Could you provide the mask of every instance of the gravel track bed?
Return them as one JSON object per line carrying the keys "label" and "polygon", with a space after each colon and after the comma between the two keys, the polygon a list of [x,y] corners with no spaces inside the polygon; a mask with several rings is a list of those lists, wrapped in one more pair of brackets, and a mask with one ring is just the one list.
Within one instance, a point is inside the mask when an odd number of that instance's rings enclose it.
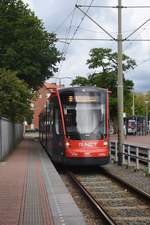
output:
{"label": "gravel track bed", "polygon": [[83,174],[81,175],[80,173],[75,175],[77,178],[82,184],[91,194],[104,208],[106,211],[113,219],[117,224],[122,225],[146,225],[150,224],[150,206],[136,195],[125,188],[112,179],[102,174],[91,173]]}
{"label": "gravel track bed", "polygon": [[100,217],[96,211],[92,208],[90,204],[87,200],[74,184],[70,178],[67,175],[61,174],[61,177],[66,186],[71,194],[76,203],[83,215],[87,224],[90,225],[106,225],[102,219]]}
{"label": "gravel track bed", "polygon": [[105,202],[103,198],[103,201],[98,200],[101,202],[103,203],[101,204],[105,207],[108,207],[108,205],[112,207],[131,207],[135,206],[136,203],[138,209],[138,205],[142,204],[143,205],[140,200],[134,199],[136,198],[132,198],[127,200],[125,199],[112,199],[114,200],[110,199],[112,200],[109,199],[105,199]]}
{"label": "gravel track bed", "polygon": [[147,175],[143,170],[135,171],[135,167],[131,167],[123,166],[119,167],[116,163],[109,163],[108,165],[104,166],[104,169],[108,171],[109,173],[113,174],[118,177],[121,178],[132,185],[136,186],[136,187],[141,189],[149,194],[150,194],[150,176],[147,176]]}

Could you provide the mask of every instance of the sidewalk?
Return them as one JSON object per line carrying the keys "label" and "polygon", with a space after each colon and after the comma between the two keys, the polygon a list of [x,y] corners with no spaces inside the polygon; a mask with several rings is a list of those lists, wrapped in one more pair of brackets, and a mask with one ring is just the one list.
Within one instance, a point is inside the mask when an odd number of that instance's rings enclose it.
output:
{"label": "sidewalk", "polygon": [[41,171],[41,163],[38,156],[37,150],[33,144],[32,146],[32,150],[29,144],[29,140],[27,139],[22,142],[14,152],[7,158],[5,162],[0,162],[0,225],[6,225],[31,224],[42,225],[44,224],[49,225],[53,224],[50,219],[51,215],[50,214],[50,210],[48,205],[47,198],[45,191],[45,188]]}
{"label": "sidewalk", "polygon": [[[144,145],[150,146],[150,134],[146,136],[141,136],[129,135],[125,137],[125,143],[133,144]],[[115,141],[113,140],[117,140],[117,135],[111,135],[110,138],[110,140]]]}
{"label": "sidewalk", "polygon": [[59,175],[44,150],[41,146],[37,139],[26,137],[18,146],[16,150],[10,154],[8,158],[4,162],[0,162],[0,225],[63,225],[61,224],[70,225],[77,225],[75,224],[86,225],[80,211],[77,207],[69,192],[63,183]]}

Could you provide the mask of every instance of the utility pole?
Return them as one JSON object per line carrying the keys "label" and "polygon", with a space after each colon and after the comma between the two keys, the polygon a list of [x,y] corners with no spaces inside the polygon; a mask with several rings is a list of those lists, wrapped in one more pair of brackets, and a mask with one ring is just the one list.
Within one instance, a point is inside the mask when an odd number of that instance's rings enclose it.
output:
{"label": "utility pole", "polygon": [[135,114],[135,102],[134,89],[132,91],[132,99],[133,97],[132,106],[132,116],[136,115]]}
{"label": "utility pole", "polygon": [[124,106],[123,105],[123,79],[122,62],[122,26],[122,0],[118,0],[118,36],[117,40],[118,52],[118,83],[117,87],[118,105],[118,165],[122,166],[122,155],[123,151],[124,135],[124,130],[123,111]]}
{"label": "utility pole", "polygon": [[145,105],[145,114],[146,128],[146,135],[148,132],[148,105],[149,101],[146,100],[144,101]]}
{"label": "utility pole", "polygon": [[[118,114],[118,165],[122,165],[123,148],[124,140],[124,121],[123,117],[124,107],[123,101],[124,103],[123,93],[124,95],[123,84],[123,78],[122,59],[122,43],[125,41],[150,41],[150,39],[128,39],[132,36],[150,21],[150,18],[148,19],[138,27],[126,37],[122,39],[122,9],[125,8],[150,8],[150,6],[122,6],[122,0],[118,0],[118,6],[92,6],[93,1],[92,0],[90,5],[75,5],[76,9],[77,8],[95,24],[106,34],[108,35],[110,39],[91,39],[94,40],[100,40],[105,41],[103,40],[111,41],[115,41],[117,42],[118,54],[118,81],[117,86]],[[104,28],[96,21],[87,14],[87,12],[91,7],[100,8],[117,8],[118,10],[118,33],[117,38],[114,37]],[[65,40],[90,40],[88,39],[83,39],[65,38]],[[85,13],[85,11],[81,9],[83,7],[88,7],[88,9]],[[78,29],[80,25],[84,18],[83,18],[80,23],[78,27]]]}
{"label": "utility pole", "polygon": [[52,77],[59,80],[59,86],[60,88],[62,84],[61,80],[64,79],[72,79],[72,77],[69,76],[65,77]]}

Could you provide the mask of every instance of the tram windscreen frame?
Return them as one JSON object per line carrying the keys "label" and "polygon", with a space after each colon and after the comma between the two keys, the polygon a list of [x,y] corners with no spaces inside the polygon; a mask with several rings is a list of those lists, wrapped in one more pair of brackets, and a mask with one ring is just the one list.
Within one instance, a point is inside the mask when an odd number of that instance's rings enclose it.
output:
{"label": "tram windscreen frame", "polygon": [[68,138],[74,140],[93,140],[102,139],[106,137],[106,92],[104,91],[96,91],[90,90],[92,91],[85,90],[85,92],[83,88],[83,91],[79,90],[75,90],[62,93],[60,96],[62,104],[63,111],[66,131],[67,135]]}

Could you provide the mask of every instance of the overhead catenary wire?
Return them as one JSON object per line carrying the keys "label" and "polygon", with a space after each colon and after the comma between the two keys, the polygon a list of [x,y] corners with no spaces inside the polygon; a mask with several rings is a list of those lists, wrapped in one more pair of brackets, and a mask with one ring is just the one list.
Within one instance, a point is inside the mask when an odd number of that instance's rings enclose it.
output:
{"label": "overhead catenary wire", "polygon": [[63,61],[62,59],[59,69],[58,77],[59,75],[60,77],[60,73],[62,69],[64,61],[65,58],[68,50],[69,42],[67,42],[67,36],[69,36],[71,29],[72,24],[74,15],[76,9],[74,8],[72,15],[72,16],[68,30],[66,32],[66,39],[65,37],[64,42],[65,40],[62,52]]}
{"label": "overhead catenary wire", "polygon": [[147,41],[145,42],[150,41],[150,39],[127,39],[126,41],[126,39],[123,41],[130,42],[144,42]]}
{"label": "overhead catenary wire", "polygon": [[[134,41],[132,40],[134,39],[129,39],[125,41],[128,42],[128,43],[124,49],[124,51],[128,50],[130,46],[131,47],[132,46]],[[140,33],[136,35],[136,39],[139,35],[142,35],[140,34],[146,30],[148,28],[144,27],[143,28],[140,32]],[[144,41],[146,40],[142,40],[140,41]],[[148,27],[148,24],[147,25]],[[130,42],[130,43],[129,44],[129,42]]]}
{"label": "overhead catenary wire", "polygon": [[[118,8],[118,6],[113,6],[115,5],[110,6],[104,5],[94,5],[90,7],[93,8]],[[130,9],[135,8],[150,8],[150,6],[121,6],[122,10],[123,8],[127,9],[125,8],[132,8]],[[88,5],[77,5],[81,8],[84,7],[85,8],[90,6]]]}
{"label": "overhead catenary wire", "polygon": [[61,27],[62,29],[62,27],[72,14],[73,14],[74,10],[72,10],[65,18],[58,26],[53,32],[56,33]]}
{"label": "overhead catenary wire", "polygon": [[[135,69],[137,69],[137,67],[141,66],[147,62],[150,61],[150,57],[148,58],[147,58],[143,60],[138,63],[137,64],[134,68]],[[131,72],[131,70],[128,70],[128,71],[124,73],[127,74]]]}
{"label": "overhead catenary wire", "polygon": [[[81,5],[76,5],[77,8],[86,16],[100,28],[110,37],[114,40],[116,40],[109,32],[100,25],[93,19],[85,12],[81,9],[80,10]],[[130,37],[140,29],[147,23],[150,21],[150,18],[143,23],[136,29],[130,34],[125,38],[121,41],[124,41],[129,39],[129,37]],[[124,6],[121,6],[121,8],[124,8]],[[101,7],[105,7],[103,6],[98,6]],[[119,6],[115,7],[118,8],[118,7]],[[111,7],[113,6],[108,6]]]}
{"label": "overhead catenary wire", "polygon": [[[69,39],[69,37],[71,30],[74,17],[76,9],[75,7],[73,11],[73,12],[70,23],[68,30],[66,33],[66,36],[65,40],[66,42],[68,37]],[[67,41],[68,44],[69,45],[65,45],[64,52],[63,51],[64,59],[67,53],[68,49],[70,43],[68,42]]]}
{"label": "overhead catenary wire", "polygon": [[59,37],[58,39],[60,40],[73,41],[84,41],[82,40],[87,41],[114,41],[114,39],[110,39],[100,38],[63,38]]}
{"label": "overhead catenary wire", "polygon": [[[70,24],[66,37],[64,39],[65,43],[67,43],[67,45],[64,45],[63,51],[62,54],[64,59],[65,59],[68,52],[69,46],[71,43],[71,42],[74,38],[79,28],[84,20],[85,16],[86,17],[85,15],[82,17],[80,22],[73,33],[73,35],[71,36],[72,37],[67,39],[67,36],[69,36],[71,29],[73,21],[73,18],[75,13],[76,7],[75,7],[73,11],[71,20]],[[60,72],[62,69],[62,68],[64,61],[62,61],[60,66],[59,68],[59,72],[58,77],[60,73]],[[95,0],[92,0],[90,4],[90,5],[86,11],[87,12],[88,12],[90,8],[94,1]],[[77,5],[78,1],[78,0],[77,1],[75,5]],[[69,42],[66,41],[69,40]]]}
{"label": "overhead catenary wire", "polygon": [[[129,39],[129,37],[130,37],[134,34],[139,30],[146,24],[150,21],[150,19],[147,20],[143,23],[130,34],[125,38],[121,40],[123,41],[131,42],[135,42],[148,41],[150,41],[150,39]],[[146,7],[150,8],[150,6],[130,6],[126,7],[122,6],[121,8],[148,8]],[[140,64],[141,65],[146,62],[150,60],[150,58],[147,59],[142,61]],[[85,15],[86,13],[84,11],[79,8],[80,7],[82,6],[80,5],[78,5],[78,9],[80,9]],[[104,29],[104,32],[108,34],[111,37],[109,33]],[[93,21],[95,23],[92,18],[89,18],[89,17],[87,14],[86,16]],[[107,8],[112,8],[112,6],[107,6],[109,7],[105,7]],[[84,5],[83,5],[83,7],[89,7]],[[98,39],[101,40],[103,41],[105,39]],[[101,6],[101,8],[102,8],[106,6]],[[114,38],[113,40],[118,40]],[[97,39],[92,39],[96,41]],[[96,6],[92,6],[90,7],[94,7]],[[77,39],[75,40],[79,40],[81,39]],[[89,39],[85,39],[83,40],[87,40]],[[138,67],[138,66],[139,65],[135,66]],[[96,7],[98,7],[97,5]],[[116,8],[118,8],[117,6]],[[113,7],[114,9],[114,6]],[[100,27],[101,29],[101,26]]]}
{"label": "overhead catenary wire", "polygon": [[[101,7],[111,8],[113,7],[118,8],[118,6],[94,6],[90,4],[91,5],[77,5],[76,3],[76,7],[84,14],[84,18],[86,16],[100,28],[108,35],[114,40],[118,40],[116,39],[100,25],[87,14],[88,9],[85,13],[84,11],[79,8],[82,7],[99,7],[103,8]],[[143,23],[136,29],[130,34],[125,38],[121,40],[124,41],[133,42],[146,41],[150,41],[150,39],[129,39],[129,37],[130,37],[139,30],[147,23],[150,21],[150,19],[147,20]],[[99,41],[97,40],[101,41],[105,40],[102,38],[95,39],[89,38],[76,38],[76,39],[74,37],[66,39],[69,40],[83,40],[88,41],[90,40],[95,41]],[[144,8],[149,7],[150,9],[150,6],[125,6],[125,8],[136,8],[134,7],[140,8]],[[64,38],[57,38],[60,40],[64,40]],[[79,28],[79,24],[78,27],[75,29],[78,30]],[[110,41],[110,39],[106,39],[108,41]],[[120,7],[123,8],[124,8],[124,6]]]}
{"label": "overhead catenary wire", "polygon": [[[82,21],[82,19],[86,17],[86,16],[88,17],[87,11],[90,9],[88,8],[88,9],[85,13],[82,9],[82,11],[84,14],[84,16],[82,18],[80,23],[75,30],[71,38],[59,38],[59,40],[66,40],[66,44],[67,42],[68,44],[67,48],[68,48],[71,42],[72,41],[76,41],[74,40],[81,41],[83,40],[88,41],[112,41],[113,38],[113,40],[117,41],[117,39],[115,38],[110,34],[112,39],[94,38],[76,38],[74,37],[79,29],[81,25]],[[147,42],[145,41],[149,42],[150,40],[149,38],[145,39],[139,38],[133,39],[129,38],[138,31],[146,24],[150,21],[150,19],[148,19],[137,28],[130,34],[126,36],[126,37],[121,40],[124,42]],[[123,6],[120,8],[147,8],[149,7],[150,9],[150,6]],[[94,7],[96,7],[91,4],[87,6],[84,6],[83,4],[83,7],[90,7],[90,8]],[[141,65],[150,59],[145,59],[147,60],[143,60],[140,64]],[[119,7],[113,6],[113,8],[117,8]],[[78,5],[79,8],[81,5]],[[112,6],[109,6],[110,9]],[[70,43],[68,42],[67,41],[70,41]],[[105,34],[107,31],[105,32],[104,30]],[[92,2],[93,4],[93,1]],[[81,9],[80,10],[81,12]]]}
{"label": "overhead catenary wire", "polygon": [[[67,54],[69,44],[71,43],[67,42],[66,38],[67,40],[67,38],[70,34],[71,29],[73,21],[73,20],[75,13],[76,10],[75,6],[71,13],[72,16],[71,17],[70,24],[68,30],[66,32],[66,36],[64,40],[64,45],[62,51],[62,57],[63,59],[60,64],[58,71],[58,77],[60,80],[60,73],[62,69],[64,62],[64,60]],[[77,5],[78,1],[78,0],[76,2]]]}
{"label": "overhead catenary wire", "polygon": [[148,19],[138,27],[130,34],[124,39],[126,40],[130,39],[128,38],[130,37],[134,34],[139,30],[146,24],[150,21],[150,18]]}
{"label": "overhead catenary wire", "polygon": [[[83,22],[86,16],[87,15],[83,15],[83,17],[82,17],[80,22],[74,32],[72,36],[72,40],[74,38],[76,34],[79,29],[79,28]],[[88,5],[88,10],[87,8],[86,13],[88,12],[92,5],[94,1],[95,0],[92,0],[89,6]],[[78,5],[76,3],[75,6],[77,8],[76,6]]]}
{"label": "overhead catenary wire", "polygon": [[75,6],[86,16],[94,23],[102,30],[110,37],[114,40],[116,39],[105,29],[93,19],[86,13],[88,12],[85,12],[81,9],[78,7],[78,5]]}

